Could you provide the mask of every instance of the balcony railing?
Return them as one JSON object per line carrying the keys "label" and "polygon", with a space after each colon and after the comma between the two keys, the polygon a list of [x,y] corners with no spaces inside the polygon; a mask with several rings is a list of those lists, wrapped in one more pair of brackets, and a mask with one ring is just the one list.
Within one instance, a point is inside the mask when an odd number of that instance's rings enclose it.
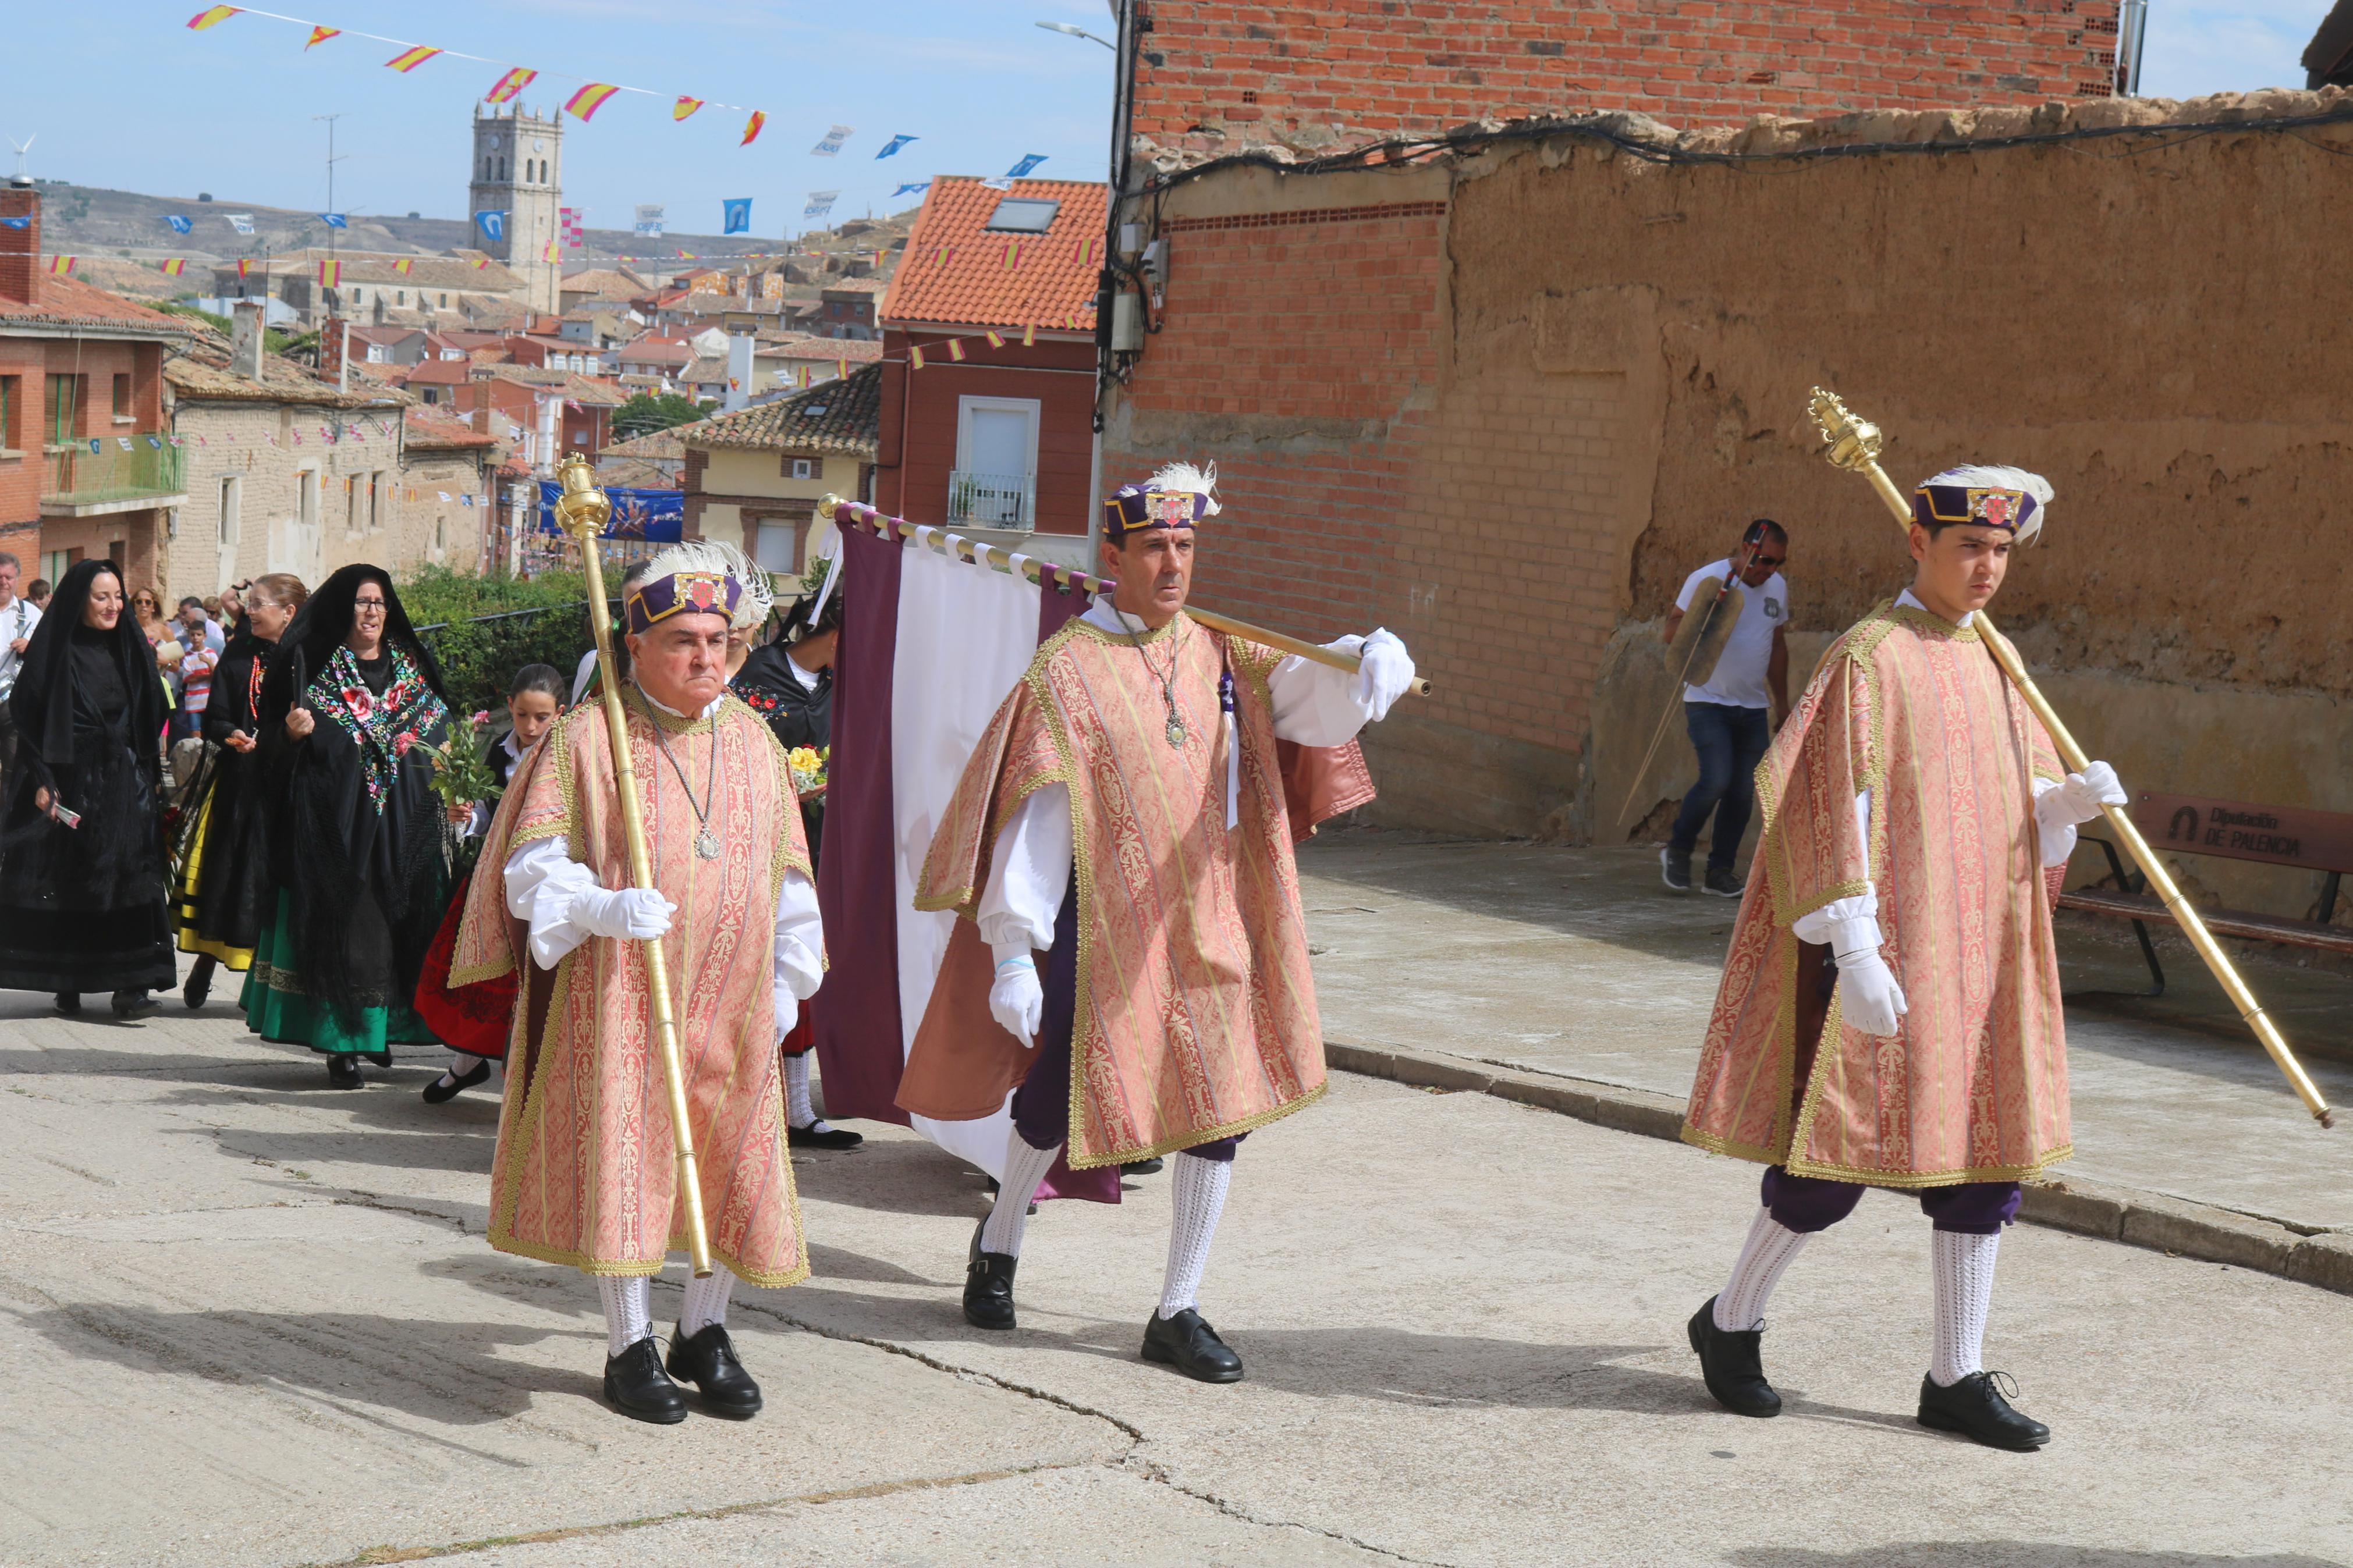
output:
{"label": "balcony railing", "polygon": [[1036,480],[1033,475],[988,473],[966,470],[951,470],[948,511],[948,525],[1028,531],[1034,528]]}
{"label": "balcony railing", "polygon": [[47,479],[40,499],[45,505],[81,506],[180,493],[183,488],[183,453],[162,436],[155,437],[160,446],[151,446],[148,434],[130,435],[127,451],[114,437],[92,438],[84,438],[49,453]]}

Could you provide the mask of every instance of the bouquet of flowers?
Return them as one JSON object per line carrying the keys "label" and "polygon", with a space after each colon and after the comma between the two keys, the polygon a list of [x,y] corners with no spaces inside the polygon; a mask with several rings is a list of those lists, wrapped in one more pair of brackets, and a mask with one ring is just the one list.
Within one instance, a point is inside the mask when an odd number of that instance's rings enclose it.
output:
{"label": "bouquet of flowers", "polygon": [[471,717],[451,713],[443,743],[432,749],[432,788],[447,805],[489,802],[500,790],[484,755],[483,737],[491,718],[487,710],[477,710]]}
{"label": "bouquet of flowers", "polygon": [[829,747],[821,750],[804,746],[792,749],[787,756],[796,795],[803,800],[822,796],[827,785],[827,772],[829,756]]}

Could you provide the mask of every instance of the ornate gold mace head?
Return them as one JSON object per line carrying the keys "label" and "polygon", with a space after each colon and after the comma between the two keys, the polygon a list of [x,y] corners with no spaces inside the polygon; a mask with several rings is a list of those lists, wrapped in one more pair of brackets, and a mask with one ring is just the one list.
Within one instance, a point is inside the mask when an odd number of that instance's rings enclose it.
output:
{"label": "ornate gold mace head", "polygon": [[554,506],[559,524],[568,531],[585,540],[600,534],[611,513],[610,500],[594,480],[592,466],[584,455],[575,452],[558,465],[557,477],[562,492]]}
{"label": "ornate gold mace head", "polygon": [[1852,472],[1865,469],[1877,461],[1883,445],[1883,437],[1878,426],[1852,414],[1836,395],[1817,385],[1810,392],[1810,411],[1827,446],[1822,456],[1834,466]]}

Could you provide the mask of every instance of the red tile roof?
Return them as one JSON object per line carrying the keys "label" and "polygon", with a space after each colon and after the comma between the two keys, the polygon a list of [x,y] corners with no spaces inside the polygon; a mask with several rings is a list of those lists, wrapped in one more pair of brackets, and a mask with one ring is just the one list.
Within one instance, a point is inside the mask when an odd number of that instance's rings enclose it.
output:
{"label": "red tile roof", "polygon": [[406,445],[411,450],[488,448],[498,445],[495,437],[476,431],[459,420],[423,407],[412,407],[406,411]]}
{"label": "red tile roof", "polygon": [[179,338],[189,334],[190,323],[69,276],[37,272],[33,280],[34,300],[29,302],[0,297],[0,317],[17,323],[99,324],[121,329],[153,328],[156,338]]}
{"label": "red tile roof", "polygon": [[[893,325],[928,323],[1002,327],[1036,326],[1092,331],[1107,210],[1107,186],[1098,184],[1022,179],[1002,192],[971,177],[934,177],[877,317]],[[1061,204],[1047,233],[1016,235],[986,229],[1000,199],[1057,200]]]}
{"label": "red tile roof", "polygon": [[394,377],[400,384],[463,384],[472,380],[472,361],[446,361],[427,358],[412,365],[396,370]]}

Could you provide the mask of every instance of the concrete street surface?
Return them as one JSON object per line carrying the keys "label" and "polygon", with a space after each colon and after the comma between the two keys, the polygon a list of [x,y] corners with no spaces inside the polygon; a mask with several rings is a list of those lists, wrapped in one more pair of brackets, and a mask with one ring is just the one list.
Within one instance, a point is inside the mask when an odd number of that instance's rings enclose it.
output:
{"label": "concrete street surface", "polygon": [[[2005,1237],[1988,1354],[2057,1436],[2041,1455],[1998,1454],[1915,1426],[1911,1409],[1929,1354],[1927,1228],[1913,1205],[1881,1194],[1797,1261],[1774,1304],[1765,1353],[1789,1405],[1779,1421],[1743,1421],[1712,1406],[1683,1341],[1683,1321],[1721,1282],[1754,1209],[1755,1169],[1498,1100],[1339,1075],[1326,1100],[1246,1142],[1202,1308],[1249,1362],[1243,1384],[1198,1386],[1135,1357],[1166,1256],[1167,1178],[1131,1178],[1123,1205],[1041,1205],[1019,1273],[1020,1330],[990,1335],[965,1326],[956,1304],[965,1247],[986,1200],[976,1174],[914,1136],[870,1125],[864,1150],[797,1159],[817,1277],[791,1291],[739,1290],[732,1330],[770,1402],[756,1420],[649,1427],[614,1415],[597,1398],[605,1337],[593,1284],[575,1272],[492,1254],[482,1238],[495,1100],[480,1090],[438,1109],[418,1100],[442,1053],[410,1049],[360,1093],[334,1093],[310,1053],[258,1042],[225,1002],[124,1027],[10,993],[0,1001],[0,1336],[15,1372],[0,1393],[0,1563],[274,1565],[444,1561],[467,1568],[673,1564],[1723,1564],[1736,1568],[2148,1568],[2353,1561],[2353,1422],[2338,1387],[2353,1335],[2353,1300],[2283,1279],[2026,1226]],[[1335,835],[1303,855],[1329,1032],[1680,1091],[1730,906],[1643,889],[1638,856]],[[2349,1217],[2347,1155],[2189,1001],[2171,1016],[2117,1007],[2076,1025],[2083,1165],[2274,1214]],[[2306,975],[2291,1037],[2311,1034],[2353,980]],[[674,1265],[654,1297],[667,1332],[683,1271]]]}

